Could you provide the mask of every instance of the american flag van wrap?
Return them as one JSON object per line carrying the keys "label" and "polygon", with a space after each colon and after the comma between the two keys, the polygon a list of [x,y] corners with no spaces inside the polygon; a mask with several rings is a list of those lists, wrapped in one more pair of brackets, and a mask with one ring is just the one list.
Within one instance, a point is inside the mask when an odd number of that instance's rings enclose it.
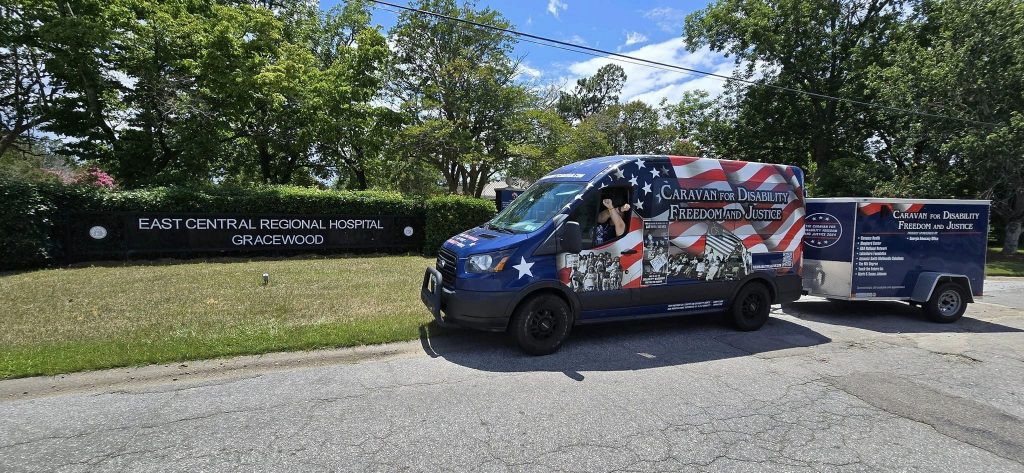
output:
{"label": "american flag van wrap", "polygon": [[[802,172],[792,166],[676,156],[660,157],[624,157],[587,184],[587,189],[622,186],[630,190],[627,233],[612,242],[573,254],[558,255],[558,272],[560,281],[578,292],[624,288],[636,288],[691,281],[737,280],[753,272],[780,274],[800,274],[805,211]],[[570,213],[571,204],[562,211]]]}

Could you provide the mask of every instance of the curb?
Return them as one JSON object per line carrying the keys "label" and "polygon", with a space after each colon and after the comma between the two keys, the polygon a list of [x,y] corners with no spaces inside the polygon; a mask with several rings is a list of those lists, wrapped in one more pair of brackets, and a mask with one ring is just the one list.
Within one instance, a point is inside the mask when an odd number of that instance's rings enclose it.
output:
{"label": "curb", "polygon": [[105,393],[144,390],[172,384],[175,389],[197,386],[227,379],[255,377],[266,373],[331,365],[384,361],[400,358],[418,356],[428,356],[420,340],[334,349],[327,349],[299,352],[282,352],[155,365],[99,370],[58,375],[21,378],[0,381],[0,402],[21,400],[83,392]]}

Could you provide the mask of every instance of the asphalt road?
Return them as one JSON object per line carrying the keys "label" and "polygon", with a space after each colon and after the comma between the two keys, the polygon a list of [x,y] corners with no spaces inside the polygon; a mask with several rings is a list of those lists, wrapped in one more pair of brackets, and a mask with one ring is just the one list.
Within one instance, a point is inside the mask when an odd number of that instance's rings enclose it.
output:
{"label": "asphalt road", "polygon": [[[502,337],[472,333],[393,347],[388,359],[236,374],[35,396],[0,401],[0,471],[552,471],[1024,471],[1024,300],[1024,282],[998,281],[991,298],[1017,307],[975,303],[958,324],[934,325],[905,305],[890,303],[840,305],[812,299],[778,310],[760,332],[740,333],[721,327],[710,317],[580,328],[560,353],[542,358],[525,357]],[[24,386],[8,380],[0,389]]]}
{"label": "asphalt road", "polygon": [[1024,283],[1020,283],[1020,278],[1000,277],[988,277],[984,284],[984,296],[982,299],[986,302],[1024,309]]}

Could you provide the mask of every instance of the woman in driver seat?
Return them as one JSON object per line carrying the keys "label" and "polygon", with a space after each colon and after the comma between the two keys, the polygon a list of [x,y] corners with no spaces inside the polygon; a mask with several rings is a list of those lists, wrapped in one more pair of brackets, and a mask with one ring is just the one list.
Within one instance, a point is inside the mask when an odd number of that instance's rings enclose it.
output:
{"label": "woman in driver seat", "polygon": [[603,208],[599,214],[597,219],[597,223],[594,227],[594,236],[593,240],[595,247],[622,236],[625,232],[627,226],[626,220],[630,207],[626,200],[626,189],[606,189],[602,192],[602,196],[601,204]]}

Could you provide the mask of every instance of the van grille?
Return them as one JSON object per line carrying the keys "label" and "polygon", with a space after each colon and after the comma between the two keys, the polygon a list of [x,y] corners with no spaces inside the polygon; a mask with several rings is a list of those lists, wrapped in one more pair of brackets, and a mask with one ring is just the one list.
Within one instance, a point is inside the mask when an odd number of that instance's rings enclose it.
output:
{"label": "van grille", "polygon": [[455,283],[457,259],[455,253],[445,248],[441,248],[439,251],[436,266],[442,276],[444,286],[454,287]]}

